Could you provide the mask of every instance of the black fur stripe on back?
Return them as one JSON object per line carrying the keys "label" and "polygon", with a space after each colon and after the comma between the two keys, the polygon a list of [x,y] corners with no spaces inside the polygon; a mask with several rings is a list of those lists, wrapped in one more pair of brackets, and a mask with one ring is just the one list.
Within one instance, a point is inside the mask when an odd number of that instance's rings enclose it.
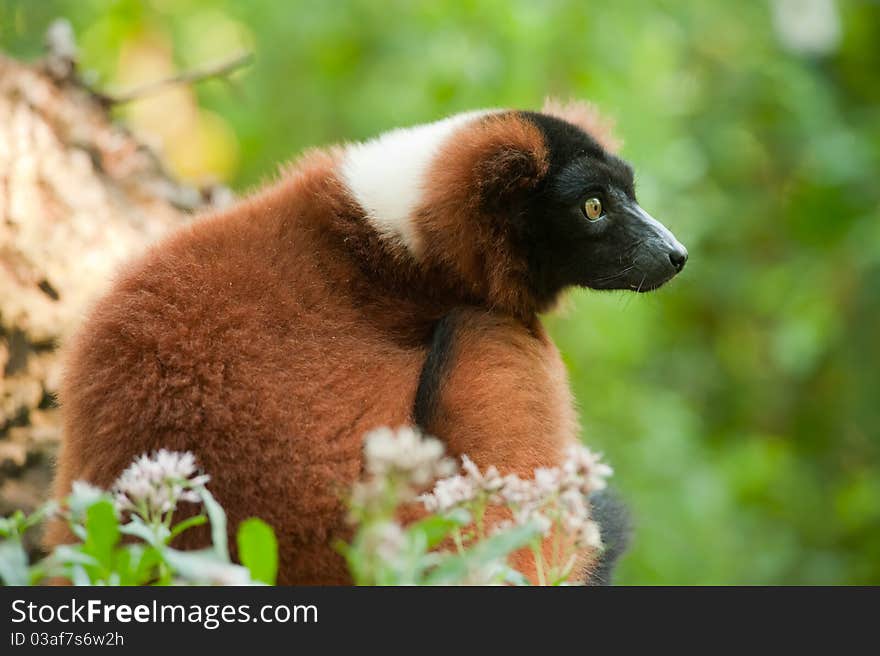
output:
{"label": "black fur stripe on back", "polygon": [[455,334],[457,322],[457,313],[453,311],[439,320],[434,329],[431,346],[421,372],[414,405],[413,416],[415,423],[424,430],[428,431],[438,409],[443,381],[451,363],[455,344]]}

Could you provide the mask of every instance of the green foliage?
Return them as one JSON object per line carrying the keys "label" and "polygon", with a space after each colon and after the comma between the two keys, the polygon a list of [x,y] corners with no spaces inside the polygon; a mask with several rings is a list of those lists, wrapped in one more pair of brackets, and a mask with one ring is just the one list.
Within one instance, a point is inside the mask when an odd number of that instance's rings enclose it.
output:
{"label": "green foliage", "polygon": [[37,56],[47,21],[62,14],[71,18],[81,42],[83,64],[111,87],[117,79],[121,48],[149,31],[163,35],[181,68],[221,59],[243,44],[256,50],[256,62],[235,84],[210,81],[197,88],[199,104],[224,119],[237,139],[237,171],[231,181],[242,190],[274,174],[277,165],[309,146],[369,136],[385,129],[480,106],[538,107],[546,94],[590,98],[617,118],[626,156],[635,165],[640,202],[674,231],[692,254],[687,269],[669,287],[647,296],[577,292],[566,314],[548,321],[570,370],[587,444],[604,451],[617,472],[615,483],[635,513],[636,539],[617,580],[626,583],[880,583],[880,367],[880,228],[877,185],[880,153],[880,4],[845,0],[836,3],[841,37],[820,54],[787,48],[773,17],[774,0],[753,3],[488,0],[460,2],[313,2],[169,0],[3,0],[0,4],[0,46],[16,54]]}
{"label": "green foliage", "polygon": [[277,543],[273,529],[268,524],[257,518],[249,518],[238,527],[237,542],[239,558],[244,566],[248,568],[252,579],[271,585],[275,583],[278,568]]}
{"label": "green foliage", "polygon": [[[498,533],[478,542],[464,553],[453,555],[444,559],[430,572],[425,581],[425,585],[449,585],[466,580],[469,572],[490,566],[503,561],[511,553],[522,547],[534,544],[536,539],[540,539],[541,532],[533,525],[520,525]],[[507,582],[525,583],[524,577],[518,572],[507,568],[503,572]]]}
{"label": "green foliage", "polygon": [[119,526],[112,502],[108,500],[99,500],[91,505],[86,512],[86,539],[82,547],[82,553],[91,557],[93,564],[85,568],[90,581],[107,580],[118,564],[115,550],[120,538]]}
{"label": "green foliage", "polygon": [[[272,529],[257,518],[248,519],[240,525],[237,537],[243,567],[231,563],[228,554],[224,511],[203,488],[199,491],[212,500],[213,506],[207,514],[225,528],[222,535],[214,534],[222,542],[202,551],[184,552],[171,547],[170,541],[185,531],[205,523],[209,517],[200,514],[180,521],[169,530],[162,522],[150,522],[135,512],[123,524],[111,497],[102,490],[78,483],[62,506],[50,503],[29,517],[20,512],[0,520],[0,581],[5,585],[37,585],[52,577],[59,577],[80,585],[262,584],[274,584],[277,568],[277,543]],[[50,515],[67,522],[80,541],[58,547],[42,561],[30,565],[21,541],[25,531],[44,521]],[[121,543],[123,535],[134,537],[137,541]]]}
{"label": "green foliage", "polygon": [[[399,487],[386,483],[382,495],[389,503],[380,507],[352,509],[359,523],[352,543],[338,542],[337,548],[347,561],[352,577],[356,585],[476,585],[509,583],[527,585],[524,575],[508,566],[506,558],[519,548],[540,549],[542,534],[535,524],[514,525],[487,536],[476,532],[472,514],[460,507],[446,513],[431,514],[404,527],[394,520],[395,512],[407,505]],[[455,544],[455,550],[442,549],[443,541]]]}

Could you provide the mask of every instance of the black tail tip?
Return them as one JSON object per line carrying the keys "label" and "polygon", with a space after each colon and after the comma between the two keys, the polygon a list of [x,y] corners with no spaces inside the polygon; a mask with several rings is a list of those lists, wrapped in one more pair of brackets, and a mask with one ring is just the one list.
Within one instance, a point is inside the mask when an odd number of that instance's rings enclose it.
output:
{"label": "black tail tip", "polygon": [[592,510],[593,519],[599,526],[604,549],[586,581],[586,585],[611,585],[613,572],[618,559],[628,548],[632,534],[632,527],[630,514],[626,506],[615,493],[607,489],[602,491],[591,494],[589,498]]}

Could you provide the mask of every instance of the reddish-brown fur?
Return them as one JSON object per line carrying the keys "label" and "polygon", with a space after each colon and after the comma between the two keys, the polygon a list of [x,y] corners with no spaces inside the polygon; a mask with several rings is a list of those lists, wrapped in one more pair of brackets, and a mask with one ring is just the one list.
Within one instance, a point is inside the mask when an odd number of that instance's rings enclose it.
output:
{"label": "reddish-brown fur", "polygon": [[426,244],[422,257],[424,261],[449,271],[449,277],[460,280],[468,293],[489,307],[512,314],[529,323],[540,308],[529,291],[525,259],[517,250],[506,228],[509,223],[502,215],[516,196],[526,194],[546,172],[548,166],[546,148],[541,134],[537,127],[514,114],[488,116],[476,125],[465,128],[466,134],[450,142],[439,154],[429,177],[432,181],[417,215],[416,224],[422,243]]}
{"label": "reddish-brown fur", "polygon": [[[434,419],[426,429],[443,438],[450,452],[457,455],[466,454],[483,467],[493,463],[502,473],[513,473],[531,479],[536,468],[556,466],[562,459],[565,448],[577,435],[577,419],[564,365],[555,346],[539,323],[532,331],[515,318],[495,312],[474,309],[458,312],[456,319],[457,338],[452,361]],[[515,554],[511,564],[534,580],[534,560],[530,552],[523,550]],[[575,580],[584,580],[591,554],[583,554],[573,572]],[[490,522],[501,518],[501,513],[495,508],[487,517]],[[552,539],[547,539],[545,545],[547,563]]]}
{"label": "reddish-brown fur", "polygon": [[[438,160],[418,224],[428,246],[421,262],[378,239],[336,177],[340,151],[311,153],[271,186],[225,212],[199,220],[166,239],[122,272],[112,291],[96,305],[82,330],[70,345],[61,396],[65,440],[58,461],[55,494],[62,497],[77,478],[108,487],[136,455],[160,448],[192,451],[212,480],[209,487],[227,511],[231,530],[248,516],[259,516],[275,527],[280,547],[279,584],[346,583],[350,579],[331,542],[347,533],[342,495],[360,475],[363,433],[377,426],[410,424],[419,373],[429,348],[434,322],[454,309],[464,307],[454,357],[432,430],[454,454],[468,453],[476,463],[530,476],[534,467],[558,464],[563,446],[576,438],[576,423],[565,372],[556,349],[541,328],[516,250],[492,218],[498,210],[488,199],[527,190],[546,170],[546,150],[537,129],[508,114],[469,127],[470,138],[454,141]],[[64,525],[54,524],[45,539],[49,546],[71,539]],[[193,532],[184,547],[202,546],[208,534]]]}

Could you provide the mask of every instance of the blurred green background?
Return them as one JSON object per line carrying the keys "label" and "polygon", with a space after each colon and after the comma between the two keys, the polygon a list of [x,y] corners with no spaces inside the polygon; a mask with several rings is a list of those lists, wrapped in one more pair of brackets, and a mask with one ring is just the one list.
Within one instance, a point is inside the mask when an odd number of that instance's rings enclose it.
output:
{"label": "blurred green background", "polygon": [[637,528],[633,548],[622,564],[618,582],[634,584],[880,584],[880,72],[880,3],[824,0],[785,0],[718,3],[608,1],[314,2],[207,0],[0,0],[0,49],[25,58],[39,56],[45,27],[54,17],[69,17],[77,33],[83,66],[98,87],[116,91],[253,49],[256,63],[230,80],[176,88],[125,107],[120,116],[162,150],[178,175],[196,181],[222,180],[241,192],[275,174],[278,165],[309,146],[366,137],[391,127],[428,121],[462,110],[487,106],[538,108],[546,94],[591,99],[617,120],[624,156],[635,164],[640,203],[675,231],[691,252],[690,264],[673,284],[651,295],[575,292],[566,312],[548,319],[570,369],[587,443],[603,451],[616,470],[615,484],[631,507]]}

